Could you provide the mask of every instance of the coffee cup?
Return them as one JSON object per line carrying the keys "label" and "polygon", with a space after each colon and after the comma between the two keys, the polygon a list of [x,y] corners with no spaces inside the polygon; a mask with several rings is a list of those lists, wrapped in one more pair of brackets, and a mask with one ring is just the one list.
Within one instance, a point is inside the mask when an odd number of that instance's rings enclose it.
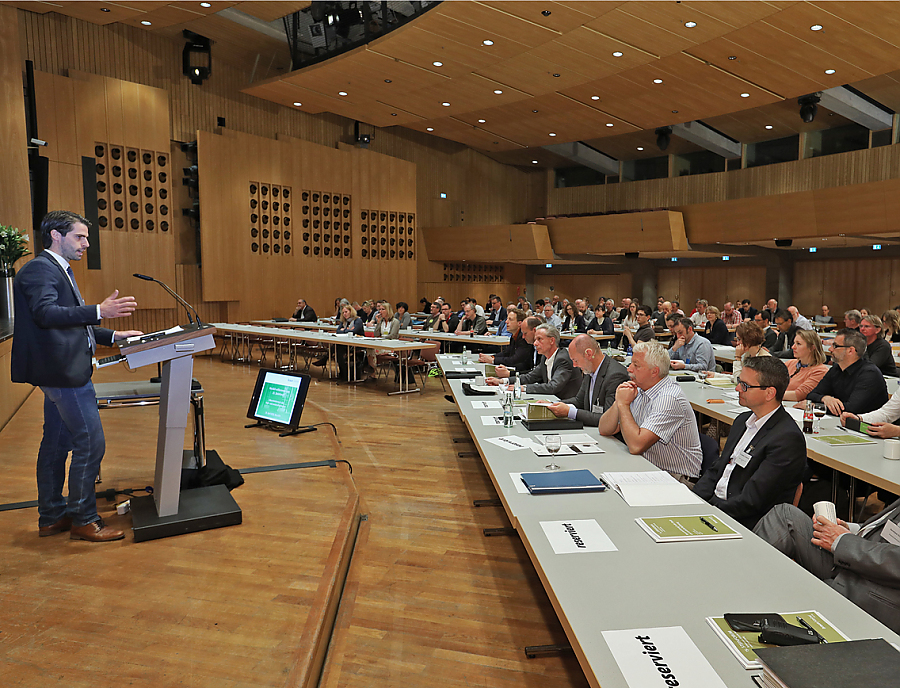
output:
{"label": "coffee cup", "polygon": [[885,459],[896,460],[900,460],[900,440],[896,439],[885,439],[883,446],[883,456]]}

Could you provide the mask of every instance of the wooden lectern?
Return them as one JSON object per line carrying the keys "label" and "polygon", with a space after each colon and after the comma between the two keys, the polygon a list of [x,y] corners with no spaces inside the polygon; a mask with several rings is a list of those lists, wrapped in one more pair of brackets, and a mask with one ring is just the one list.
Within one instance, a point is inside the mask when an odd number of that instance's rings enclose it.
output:
{"label": "wooden lectern", "polygon": [[241,511],[224,484],[181,491],[181,481],[184,456],[183,448],[190,402],[193,361],[193,354],[215,348],[213,325],[188,325],[178,332],[149,335],[119,346],[131,369],[161,362],[162,368],[154,491],[152,496],[131,498],[134,536],[136,542],[241,523]]}

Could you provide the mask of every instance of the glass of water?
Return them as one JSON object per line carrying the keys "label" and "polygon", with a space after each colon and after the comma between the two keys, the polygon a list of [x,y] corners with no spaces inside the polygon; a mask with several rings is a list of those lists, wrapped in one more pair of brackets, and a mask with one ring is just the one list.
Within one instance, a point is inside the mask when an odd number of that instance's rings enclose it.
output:
{"label": "glass of water", "polygon": [[[560,435],[556,434],[549,434],[544,436],[544,442],[545,446],[553,458],[560,451],[562,444]],[[548,470],[559,470],[560,466],[553,461],[544,467]]]}

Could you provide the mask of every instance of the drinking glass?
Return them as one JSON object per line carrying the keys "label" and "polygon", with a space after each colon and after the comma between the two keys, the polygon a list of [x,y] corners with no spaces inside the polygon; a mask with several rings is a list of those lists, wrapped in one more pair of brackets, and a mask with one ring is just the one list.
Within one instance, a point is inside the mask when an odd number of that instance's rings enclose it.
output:
{"label": "drinking glass", "polygon": [[[545,446],[553,458],[561,450],[561,437],[557,434],[544,435],[544,440]],[[550,461],[552,462],[544,467],[548,470],[559,470],[560,466],[555,463],[555,461]]]}

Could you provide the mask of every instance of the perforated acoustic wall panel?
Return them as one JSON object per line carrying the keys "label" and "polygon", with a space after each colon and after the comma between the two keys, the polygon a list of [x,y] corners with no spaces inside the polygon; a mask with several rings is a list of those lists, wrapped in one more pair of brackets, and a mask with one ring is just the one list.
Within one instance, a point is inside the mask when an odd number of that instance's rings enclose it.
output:
{"label": "perforated acoustic wall panel", "polygon": [[250,250],[252,254],[263,255],[271,254],[289,256],[292,251],[292,240],[293,230],[291,222],[292,191],[290,187],[267,183],[251,182],[249,186]]}
{"label": "perforated acoustic wall panel", "polygon": [[166,233],[170,231],[171,211],[169,197],[169,153],[131,148],[115,144],[95,142],[94,151],[96,162],[98,223],[101,230]]}
{"label": "perforated acoustic wall panel", "polygon": [[302,254],[308,256],[322,256],[328,258],[350,258],[352,253],[351,195],[324,191],[306,189],[301,192],[300,203]]}
{"label": "perforated acoustic wall panel", "polygon": [[360,210],[361,257],[382,260],[411,260],[415,258],[414,238],[415,234],[415,213],[370,209]]}

